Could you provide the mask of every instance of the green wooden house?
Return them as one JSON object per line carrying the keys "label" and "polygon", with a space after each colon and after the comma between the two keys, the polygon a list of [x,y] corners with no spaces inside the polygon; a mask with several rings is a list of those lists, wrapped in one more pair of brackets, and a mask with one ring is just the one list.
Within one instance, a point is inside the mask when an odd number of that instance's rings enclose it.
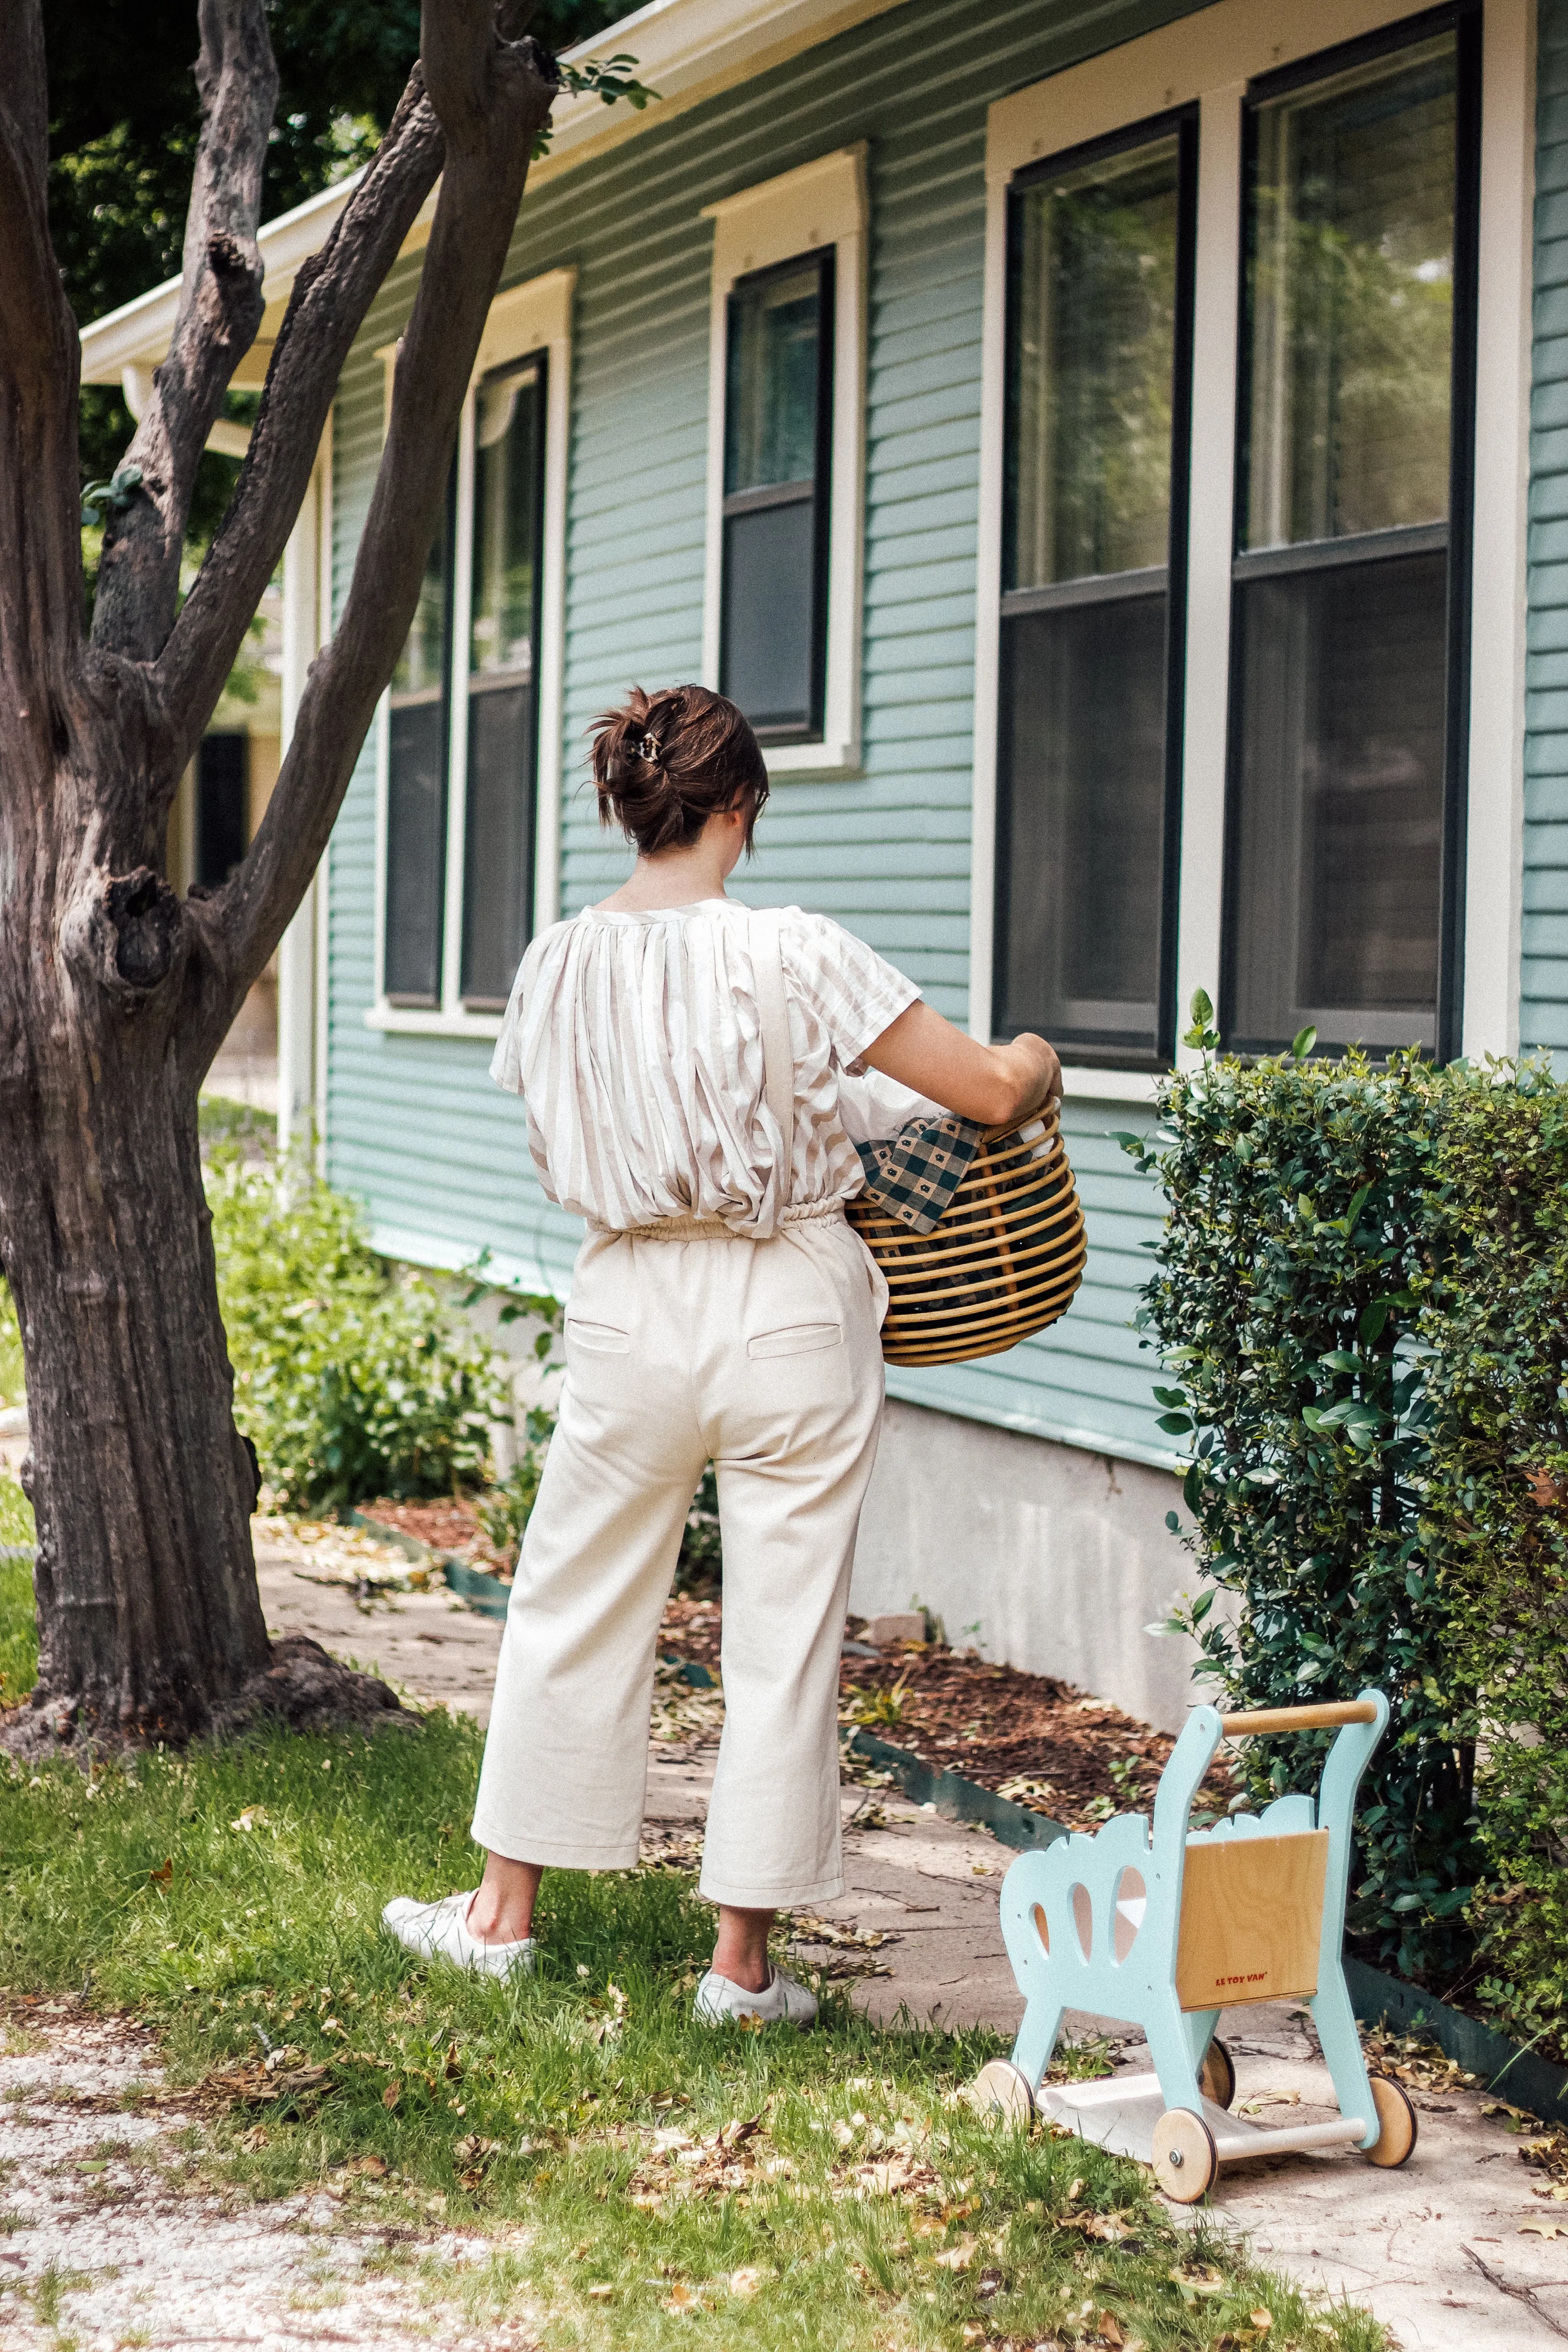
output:
{"label": "green wooden house", "polygon": [[[1089,1217],[1089,1277],[1065,1321],[1001,1359],[898,1374],[856,1579],[860,1607],[929,1604],[989,1650],[1178,1721],[1187,1658],[1142,1633],[1183,1581],[1172,1461],[1131,1318],[1159,1202],[1110,1137],[1143,1122],[1199,986],[1237,1046],[1419,1041],[1439,1055],[1568,1047],[1568,0],[653,0],[591,47],[631,53],[658,98],[645,112],[573,100],[530,182],[454,457],[451,504],[405,655],[363,753],[323,871],[281,957],[284,1116],[317,1121],[331,1178],[365,1199],[380,1246],[398,1258],[563,1291],[578,1234],[531,1180],[517,1108],[485,1075],[510,976],[531,932],[614,887],[626,862],[583,788],[585,726],[628,686],[700,677],[734,693],[759,725],[774,785],[744,894],[826,908],[910,972],[942,1010],[985,1035],[1044,1029],[1067,1064],[1067,1130]],[[284,718],[345,589],[384,434],[394,352],[423,267],[421,225],[358,339],[285,570]],[[337,217],[339,189],[267,227],[268,320],[237,382],[258,383],[295,269]],[[87,332],[87,375],[130,382],[165,348],[174,293],[163,288]]]}

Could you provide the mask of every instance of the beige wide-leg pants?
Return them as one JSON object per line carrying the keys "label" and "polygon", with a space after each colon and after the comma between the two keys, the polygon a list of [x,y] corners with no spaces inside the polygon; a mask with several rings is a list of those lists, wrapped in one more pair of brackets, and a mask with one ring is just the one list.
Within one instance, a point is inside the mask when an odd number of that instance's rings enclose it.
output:
{"label": "beige wide-leg pants", "polygon": [[473,1824],[476,1842],[510,1859],[575,1868],[623,1868],[636,1863],[642,1816],[657,1636],[694,1488],[710,1459],[716,1466],[723,1550],[722,1676],[727,1711],[707,1827],[700,1891],[714,1902],[756,1908],[818,1902],[842,1892],[838,1799],[837,1670],[858,1516],[873,1464],[883,1397],[879,1327],[887,1295],[879,1272],[842,1216],[788,1216],[766,1242],[738,1238],[718,1223],[685,1219],[638,1234],[591,1234],[578,1261],[565,1325],[566,1381],[539,1495],[528,1527],[509,1609]]}

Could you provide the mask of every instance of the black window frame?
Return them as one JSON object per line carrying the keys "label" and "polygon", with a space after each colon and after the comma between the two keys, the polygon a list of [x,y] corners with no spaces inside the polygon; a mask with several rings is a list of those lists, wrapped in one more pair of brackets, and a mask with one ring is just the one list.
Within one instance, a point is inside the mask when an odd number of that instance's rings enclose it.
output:
{"label": "black window frame", "polygon": [[[1242,1037],[1236,1029],[1241,880],[1243,687],[1237,583],[1447,548],[1443,788],[1434,1059],[1441,1065],[1459,1055],[1462,1031],[1478,335],[1482,0],[1451,0],[1250,80],[1244,94],[1237,360],[1219,1018],[1226,1050],[1250,1059],[1279,1052],[1289,1040]],[[1257,217],[1258,121],[1265,103],[1451,30],[1456,36],[1454,316],[1450,376],[1448,516],[1446,521],[1254,551],[1241,547],[1250,488],[1251,337],[1249,333],[1250,231]],[[1386,1058],[1388,1047],[1367,1047],[1373,1062]]]}
{"label": "black window frame", "polygon": [[759,743],[765,745],[816,744],[825,741],[832,509],[832,471],[837,259],[837,246],[832,243],[805,250],[732,279],[726,292],[724,359],[726,394],[724,467],[727,478],[729,433],[728,390],[739,299],[768,282],[815,268],[817,275],[818,331],[813,483],[807,493],[790,484],[721,494],[720,581],[720,691],[730,692],[729,525],[732,518],[772,507],[812,501],[814,508],[808,715],[804,722],[753,726]]}
{"label": "black window frame", "polygon": [[[1148,569],[1148,593],[1166,596],[1165,736],[1155,1026],[1153,1045],[1055,1038],[1064,1066],[1151,1071],[1169,1069],[1174,1062],[1186,663],[1200,108],[1195,100],[1122,126],[1110,133],[1033,162],[1013,173],[1007,187],[1002,577],[1005,583],[1015,571],[1017,521],[1018,375],[1015,363],[1022,289],[1024,194],[1042,182],[1173,135],[1178,140],[1178,212],[1168,541],[1165,565]],[[1096,575],[1034,589],[1000,589],[991,1019],[991,1035],[1000,1041],[1020,1033],[1002,1018],[1008,947],[1012,796],[1007,785],[1012,752],[1009,617],[1129,595],[1130,572]]]}
{"label": "black window frame", "polygon": [[[488,369],[475,388],[475,398],[489,376],[521,376],[531,368],[538,420],[534,456],[531,698],[531,724],[526,751],[521,954],[534,936],[538,834],[539,738],[544,542],[544,506],[550,415],[548,350],[542,347]],[[475,517],[470,513],[468,646],[462,649],[466,667],[461,688],[468,699],[464,787],[464,887],[457,945],[458,995],[463,1012],[487,1015],[504,1011],[510,994],[496,999],[466,987],[470,950],[468,875],[474,850],[471,814],[474,750],[472,703],[476,695],[508,690],[513,680],[504,672],[476,685],[477,673],[466,665],[471,658],[473,581],[472,538]],[[453,646],[454,666],[460,649]]]}

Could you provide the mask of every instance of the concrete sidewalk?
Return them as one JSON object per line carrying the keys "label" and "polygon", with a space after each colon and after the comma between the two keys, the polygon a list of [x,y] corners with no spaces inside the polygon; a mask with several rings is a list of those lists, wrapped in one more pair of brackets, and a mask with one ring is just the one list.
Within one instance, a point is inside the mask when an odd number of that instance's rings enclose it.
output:
{"label": "concrete sidewalk", "polygon": [[[1257,2255],[1312,2286],[1365,2305],[1385,2323],[1404,2352],[1539,2352],[1568,2336],[1568,2210],[1534,2187],[1504,2116],[1486,2116],[1476,2092],[1414,2090],[1421,2137],[1412,2160],[1399,2171],[1375,2170],[1353,2154],[1291,2155],[1226,2168],[1205,2210],[1249,2236]],[[853,1998],[879,2023],[987,2024],[1011,2035],[1022,2012],[997,1921],[999,1880],[1013,1856],[983,1830],[952,1824],[889,1791],[845,1788],[847,1889],[842,1900],[820,1906],[819,1923],[832,1937],[800,1937],[803,1962],[877,1972],[858,1978]],[[264,1604],[274,1633],[305,1633],[425,1696],[486,1719],[500,1625],[457,1606],[443,1591],[394,1593],[362,1606],[348,1589],[308,1581],[288,1546],[268,1547],[259,1564]],[[1333,2112],[1328,2077],[1303,2011],[1270,2003],[1227,2011],[1220,2030],[1238,2064],[1237,2106],[1324,2120]],[[650,1748],[645,1853],[695,1861],[716,1752],[710,1738]],[[1069,2016],[1069,2033],[1103,2032],[1120,2042],[1119,2066],[1139,2072],[1150,2063],[1141,2035],[1107,2020]]]}

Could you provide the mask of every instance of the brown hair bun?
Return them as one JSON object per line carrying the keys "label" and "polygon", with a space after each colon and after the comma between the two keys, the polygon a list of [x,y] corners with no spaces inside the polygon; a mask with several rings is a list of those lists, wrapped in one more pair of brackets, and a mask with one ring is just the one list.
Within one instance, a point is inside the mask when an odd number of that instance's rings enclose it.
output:
{"label": "brown hair bun", "polygon": [[765,763],[750,723],[726,697],[689,683],[649,693],[634,687],[622,709],[603,712],[594,722],[591,763],[603,824],[617,824],[641,856],[690,845],[713,814],[743,806],[747,811],[745,846],[751,852],[754,823],[770,793]]}

